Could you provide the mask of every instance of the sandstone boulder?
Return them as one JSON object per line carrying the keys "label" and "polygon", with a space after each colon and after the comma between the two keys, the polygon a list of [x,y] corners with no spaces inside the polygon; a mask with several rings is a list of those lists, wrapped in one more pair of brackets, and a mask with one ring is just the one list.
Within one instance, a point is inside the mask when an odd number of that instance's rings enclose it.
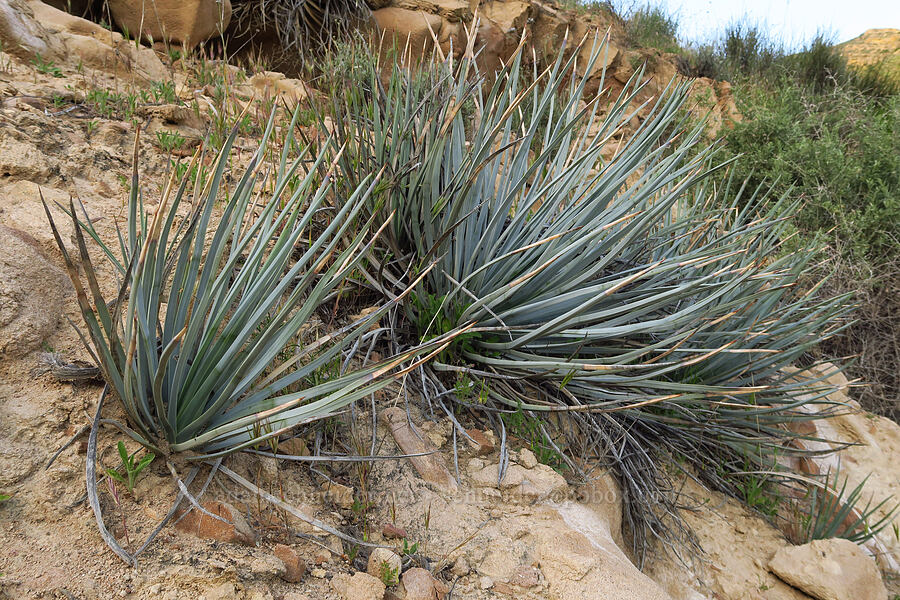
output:
{"label": "sandstone boulder", "polygon": [[344,600],[380,600],[384,597],[386,588],[384,584],[377,578],[372,576],[367,573],[357,572],[352,576],[345,574],[339,574],[333,577],[331,581],[331,586],[339,595]]}
{"label": "sandstone boulder", "polygon": [[132,73],[151,81],[164,81],[169,74],[152,49],[136,46],[117,33],[107,30],[95,23],[69,14],[37,0],[0,0],[0,40],[12,53],[25,60],[33,60],[39,52],[43,60],[52,60],[58,64],[75,65],[79,64],[94,69]]}
{"label": "sandstone boulder", "polygon": [[203,508],[224,520],[215,519],[195,509],[189,513],[177,523],[176,527],[180,530],[204,539],[211,539],[229,543],[253,546],[256,540],[256,534],[238,510],[228,503],[217,501],[210,501],[202,504]]}
{"label": "sandstone boulder", "polygon": [[34,13],[26,0],[0,0],[0,40],[3,44],[3,50],[21,59],[30,60],[39,55],[43,57],[53,57],[59,55],[63,50],[62,45],[47,32],[34,18]]}
{"label": "sandstone boulder", "polygon": [[556,500],[565,498],[568,488],[567,482],[562,476],[547,465],[537,464],[532,469],[528,469],[518,464],[509,465],[498,487],[499,464],[490,464],[472,474],[472,482],[475,486],[483,488],[499,488],[510,500],[529,502],[545,500]]}
{"label": "sandstone boulder", "polygon": [[403,50],[407,48],[414,58],[421,58],[433,45],[432,31],[439,40],[444,21],[439,15],[431,14],[423,11],[391,6],[373,11],[373,16],[379,29],[385,33],[387,45],[395,44],[398,49]]}
{"label": "sandstone boulder", "polygon": [[235,88],[235,92],[240,96],[248,100],[253,99],[273,102],[277,105],[284,105],[290,110],[294,109],[298,103],[305,101],[309,97],[310,92],[305,83],[299,79],[287,78],[283,73],[268,71],[264,71],[255,74],[244,83]]}
{"label": "sandstone boulder", "polygon": [[435,585],[435,580],[429,571],[422,568],[417,567],[407,570],[403,575],[402,580],[404,588],[406,592],[406,600],[437,600],[438,594]]}
{"label": "sandstone boulder", "polygon": [[71,284],[66,274],[43,254],[37,241],[23,232],[0,225],[0,357],[21,356],[39,348],[41,344],[56,328],[64,312],[65,298],[70,293]]}
{"label": "sandstone boulder", "polygon": [[304,561],[293,548],[284,544],[277,544],[273,549],[274,555],[284,563],[285,570],[282,578],[286,581],[292,583],[296,583],[301,581],[307,569],[307,565]]}
{"label": "sandstone boulder", "polygon": [[[68,192],[55,188],[41,185],[22,179],[5,186],[0,185],[0,223],[25,234],[39,243],[41,251],[49,258],[57,260],[57,264],[62,265],[62,256],[52,232],[43,206],[40,201],[41,195],[46,201],[62,239],[69,249],[75,249],[75,230],[71,219],[59,206],[67,206],[70,197]],[[80,256],[77,251],[69,254],[75,262],[80,262]],[[0,157],[0,172],[8,165]],[[4,154],[0,149],[0,155]]]}
{"label": "sandstone boulder", "polygon": [[108,0],[109,9],[116,24],[134,36],[139,34],[143,40],[163,41],[192,47],[218,35],[225,30],[231,19],[232,8],[230,0]]}
{"label": "sandstone boulder", "polygon": [[888,595],[875,561],[858,546],[849,540],[835,538],[824,540],[816,540],[801,546],[788,546],[779,550],[769,563],[769,568],[782,580],[819,600],[886,600]]}

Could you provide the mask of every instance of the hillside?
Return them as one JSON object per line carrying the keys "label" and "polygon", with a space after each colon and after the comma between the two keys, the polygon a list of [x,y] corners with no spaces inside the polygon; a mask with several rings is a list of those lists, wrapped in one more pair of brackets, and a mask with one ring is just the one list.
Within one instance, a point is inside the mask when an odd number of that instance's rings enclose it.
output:
{"label": "hillside", "polygon": [[900,78],[900,29],[870,29],[858,37],[838,45],[837,47],[846,58],[849,64],[854,67],[862,67],[872,65],[881,65],[891,76]]}

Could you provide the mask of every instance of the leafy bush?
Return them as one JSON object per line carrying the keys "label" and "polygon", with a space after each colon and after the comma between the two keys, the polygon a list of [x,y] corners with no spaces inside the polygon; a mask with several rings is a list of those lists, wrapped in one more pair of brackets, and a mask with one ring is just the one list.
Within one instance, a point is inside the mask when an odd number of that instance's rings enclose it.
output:
{"label": "leafy bush", "polygon": [[833,89],[836,84],[842,84],[851,80],[851,75],[846,60],[837,48],[820,33],[800,52],[787,56],[783,59],[786,65],[803,87],[814,92],[823,92]]}
{"label": "leafy bush", "polygon": [[676,58],[676,66],[679,72],[686,76],[696,78],[704,77],[714,79],[721,79],[721,70],[720,59],[714,46],[710,44],[704,44],[681,50]]}
{"label": "leafy bush", "polygon": [[[419,273],[418,298],[440,298],[441,308],[422,319],[414,304],[405,306],[421,337],[446,320],[474,335],[451,357],[432,363],[434,387],[444,386],[440,373],[463,373],[481,379],[485,403],[467,406],[495,411],[569,417],[564,426],[568,454],[607,460],[620,476],[639,553],[646,535],[688,541],[691,535],[678,517],[660,457],[675,458],[714,487],[739,496],[741,474],[771,463],[773,455],[792,451],[786,444],[794,435],[783,423],[812,417],[797,408],[808,402],[829,402],[819,397],[799,396],[811,385],[827,392],[827,383],[790,380],[781,369],[842,328],[847,298],[820,299],[814,290],[799,295],[793,292],[812,255],[808,247],[787,253],[781,245],[797,203],[765,187],[748,187],[723,175],[711,149],[702,146],[702,127],[689,127],[682,114],[688,86],[672,84],[651,106],[636,107],[641,73],[601,112],[598,97],[582,103],[584,81],[575,68],[574,53],[561,53],[554,65],[522,84],[522,53],[517,53],[491,86],[472,76],[472,60],[440,64],[420,76],[395,65],[390,80],[382,86],[378,63],[368,64],[369,81],[332,98],[336,130],[346,150],[339,159],[351,189],[359,183],[354,174],[384,170],[386,186],[371,196],[371,212],[393,211],[398,217],[368,280],[381,282],[387,292]],[[639,107],[647,117],[634,131],[624,129]],[[601,157],[605,145],[618,148],[608,161]],[[602,56],[603,46],[596,46],[591,61]]]}
{"label": "leafy bush", "polygon": [[772,87],[748,83],[736,87],[736,97],[743,120],[725,133],[725,156],[744,156],[734,167],[737,178],[747,178],[752,186],[771,181],[777,194],[791,193],[804,200],[794,222],[804,240],[820,235],[829,246],[824,267],[813,270],[807,279],[810,285],[821,280],[824,273],[834,273],[826,285],[835,292],[855,291],[860,305],[857,323],[826,343],[825,351],[834,356],[859,356],[850,371],[870,385],[854,391],[867,409],[900,419],[900,325],[895,317],[900,306],[900,188],[900,96],[877,98],[862,93],[849,86],[837,86],[820,94],[786,80]]}
{"label": "leafy bush", "polygon": [[677,52],[680,48],[677,41],[678,22],[674,17],[658,6],[646,5],[636,9],[628,14],[624,23],[629,45],[647,48],[655,48],[667,52]]}
{"label": "leafy bush", "polygon": [[692,77],[707,77],[754,85],[761,85],[765,88],[792,85],[817,93],[825,93],[838,88],[850,88],[869,96],[882,98],[897,94],[900,89],[900,82],[878,64],[856,69],[849,67],[846,58],[827,35],[820,32],[807,44],[794,53],[780,41],[768,37],[759,26],[744,22],[737,22],[728,26],[720,38],[711,43],[699,44],[671,51],[677,52],[676,66],[682,74]]}

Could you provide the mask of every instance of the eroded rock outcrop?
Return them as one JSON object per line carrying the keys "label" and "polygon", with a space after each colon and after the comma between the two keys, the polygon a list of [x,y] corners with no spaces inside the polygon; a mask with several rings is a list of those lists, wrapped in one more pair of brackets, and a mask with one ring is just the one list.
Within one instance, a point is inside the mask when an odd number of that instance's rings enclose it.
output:
{"label": "eroded rock outcrop", "polygon": [[218,35],[225,31],[231,19],[232,9],[230,0],[107,0],[111,15],[119,27],[130,32],[133,37],[139,35],[146,41],[165,41],[190,48]]}
{"label": "eroded rock outcrop", "polygon": [[843,539],[813,540],[805,545],[784,547],[778,551],[769,563],[769,568],[783,580],[819,600],[886,600],[888,595],[875,561],[853,542]]}
{"label": "eroded rock outcrop", "polygon": [[51,61],[58,64],[81,65],[93,68],[137,75],[145,80],[158,81],[165,79],[168,73],[155,53],[149,48],[137,46],[118,33],[107,30],[95,23],[69,14],[37,0],[0,0],[0,40],[5,50],[26,61]]}
{"label": "eroded rock outcrop", "polygon": [[22,356],[40,347],[41,343],[55,330],[63,313],[65,298],[72,288],[65,273],[45,256],[38,241],[25,233],[0,225],[0,357]]}

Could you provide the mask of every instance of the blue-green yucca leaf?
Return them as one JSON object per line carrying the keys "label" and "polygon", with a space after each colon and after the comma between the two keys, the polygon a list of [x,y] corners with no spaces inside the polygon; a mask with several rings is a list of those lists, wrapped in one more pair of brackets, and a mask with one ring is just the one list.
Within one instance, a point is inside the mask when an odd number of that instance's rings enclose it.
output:
{"label": "blue-green yucca leaf", "polygon": [[[92,345],[104,375],[123,403],[135,439],[161,453],[186,452],[198,460],[248,447],[297,425],[336,414],[349,404],[395,381],[399,369],[447,345],[446,336],[373,365],[351,370],[313,385],[311,376],[334,360],[347,361],[353,346],[392,307],[406,299],[406,291],[362,319],[314,344],[315,348],[284,361],[285,351],[296,346],[299,332],[355,270],[387,223],[375,232],[376,217],[363,211],[379,177],[367,177],[337,206],[331,206],[332,182],[324,151],[309,160],[309,147],[290,157],[289,148],[296,147],[289,132],[273,173],[265,175],[264,164],[276,118],[272,113],[257,151],[221,205],[235,130],[208,169],[200,151],[192,159],[193,186],[171,174],[154,214],[146,218],[138,178],[134,178],[129,202],[127,234],[118,234],[118,255],[105,245],[87,218],[83,224],[70,206],[87,280],[86,289],[53,225],[75,287]],[[98,243],[125,279],[112,309],[103,300],[82,230]],[[313,219],[324,212],[331,214],[328,223],[320,228]]]}

